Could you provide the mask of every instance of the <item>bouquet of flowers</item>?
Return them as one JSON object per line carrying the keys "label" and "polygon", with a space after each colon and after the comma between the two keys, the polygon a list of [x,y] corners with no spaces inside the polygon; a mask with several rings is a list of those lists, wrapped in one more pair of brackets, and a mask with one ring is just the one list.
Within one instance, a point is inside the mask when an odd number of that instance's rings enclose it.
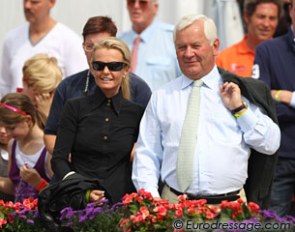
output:
{"label": "bouquet of flowers", "polygon": [[[123,198],[122,202],[112,206],[105,200],[98,205],[90,202],[84,210],[74,210],[70,208],[66,208],[62,210],[60,220],[61,226],[69,231],[80,232],[115,232],[122,231],[126,232],[133,231],[180,231],[222,231],[237,232],[248,231],[294,231],[295,218],[291,216],[279,217],[272,210],[260,210],[258,205],[250,202],[247,204],[240,199],[234,202],[223,201],[220,205],[216,206],[206,204],[206,200],[187,200],[186,195],[179,196],[177,204],[169,204],[167,200],[153,198],[151,194],[142,189],[137,193],[126,194]],[[0,201],[0,228],[4,231],[28,231],[33,232],[45,231],[38,217],[37,200],[29,198],[22,203],[16,203]]]}
{"label": "bouquet of flowers", "polygon": [[4,231],[31,231],[29,232],[38,231],[42,231],[42,227],[39,220],[38,213],[38,199],[28,198],[23,201],[22,203],[4,202],[0,199],[0,228]]}
{"label": "bouquet of flowers", "polygon": [[[218,208],[213,205],[207,205],[205,199],[197,200],[187,200],[186,195],[180,195],[178,204],[170,204],[165,200],[153,198],[149,192],[145,192],[142,188],[138,193],[134,193],[125,195],[122,202],[125,207],[125,212],[120,222],[120,226],[125,231],[182,231],[186,229],[194,229],[187,227],[190,225],[203,223],[203,227],[205,222],[209,224],[217,221],[224,222],[231,220],[235,220],[240,221],[252,218],[258,215],[259,211],[259,206],[254,203],[250,203],[247,205],[240,199],[235,202],[228,202],[226,201],[222,202]],[[198,230],[202,228],[194,228]],[[209,228],[205,228],[208,232]]]}
{"label": "bouquet of flowers", "polygon": [[109,206],[107,201],[102,201],[100,206],[93,203],[89,203],[85,209],[81,210],[74,210],[71,208],[66,208],[61,211],[61,218],[60,216],[61,225],[65,228],[70,228],[74,231],[81,232],[106,232],[104,231],[113,232],[120,231],[118,226],[120,219],[120,204],[115,205],[111,207]]}

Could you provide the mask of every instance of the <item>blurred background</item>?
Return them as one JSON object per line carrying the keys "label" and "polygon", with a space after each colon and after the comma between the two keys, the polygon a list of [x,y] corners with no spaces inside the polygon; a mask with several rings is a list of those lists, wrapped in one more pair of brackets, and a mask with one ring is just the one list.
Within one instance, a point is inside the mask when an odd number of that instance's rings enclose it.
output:
{"label": "blurred background", "polygon": [[[162,20],[169,23],[174,24],[183,16],[187,14],[200,13],[208,15],[214,19],[218,27],[218,32],[221,39],[221,48],[228,46],[240,40],[243,35],[243,28],[239,10],[239,6],[237,0],[159,0],[159,8],[158,19]],[[89,17],[99,15],[112,17],[111,18],[116,22],[119,32],[127,30],[130,28],[130,23],[128,13],[126,7],[126,0],[57,0],[55,6],[52,11],[52,16],[57,20],[67,25],[80,35],[83,27]],[[1,0],[0,17],[1,24],[0,31],[0,51],[2,55],[3,42],[5,35],[8,31],[25,22],[23,11],[23,0]]]}

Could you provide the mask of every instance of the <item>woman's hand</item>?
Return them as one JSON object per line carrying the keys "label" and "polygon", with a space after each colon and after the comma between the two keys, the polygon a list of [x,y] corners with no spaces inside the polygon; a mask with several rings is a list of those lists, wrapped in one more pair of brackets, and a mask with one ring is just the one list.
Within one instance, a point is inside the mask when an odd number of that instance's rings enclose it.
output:
{"label": "woman's hand", "polygon": [[101,204],[101,200],[105,200],[104,191],[100,190],[92,190],[91,189],[89,198],[90,202],[93,202],[97,204],[95,205],[97,205]]}
{"label": "woman's hand", "polygon": [[50,107],[52,102],[53,96],[53,94],[51,93],[43,93],[41,94],[36,94],[35,97],[36,107],[38,110],[40,112],[47,116],[49,115]]}

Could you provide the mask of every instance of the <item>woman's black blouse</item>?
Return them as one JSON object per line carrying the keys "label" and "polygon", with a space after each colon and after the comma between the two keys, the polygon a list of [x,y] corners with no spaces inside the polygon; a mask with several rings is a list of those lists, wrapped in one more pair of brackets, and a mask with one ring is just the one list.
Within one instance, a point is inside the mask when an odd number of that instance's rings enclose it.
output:
{"label": "woman's black blouse", "polygon": [[[93,95],[69,100],[66,104],[61,118],[52,160],[52,168],[55,174],[61,179],[70,171],[74,171],[86,177],[91,177],[100,179],[103,185],[112,197],[114,201],[119,201],[124,194],[135,190],[131,180],[131,167],[130,156],[134,143],[136,142],[139,130],[139,124],[144,110],[142,107],[123,98],[121,90],[116,96],[107,99],[98,87]],[[67,159],[71,153],[71,162]]]}

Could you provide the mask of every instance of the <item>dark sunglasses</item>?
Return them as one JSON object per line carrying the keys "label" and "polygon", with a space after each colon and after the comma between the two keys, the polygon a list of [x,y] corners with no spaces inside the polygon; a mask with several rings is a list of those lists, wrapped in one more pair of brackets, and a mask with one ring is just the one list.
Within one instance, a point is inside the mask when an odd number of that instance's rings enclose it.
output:
{"label": "dark sunglasses", "polygon": [[147,4],[151,1],[145,0],[127,0],[127,2],[129,6],[133,6],[136,2],[138,2],[140,7],[144,7],[148,5]]}
{"label": "dark sunglasses", "polygon": [[109,62],[107,63],[99,61],[94,61],[92,64],[94,70],[99,71],[105,70],[104,69],[106,65],[107,67],[110,71],[121,71],[126,65],[126,63],[122,62]]}

